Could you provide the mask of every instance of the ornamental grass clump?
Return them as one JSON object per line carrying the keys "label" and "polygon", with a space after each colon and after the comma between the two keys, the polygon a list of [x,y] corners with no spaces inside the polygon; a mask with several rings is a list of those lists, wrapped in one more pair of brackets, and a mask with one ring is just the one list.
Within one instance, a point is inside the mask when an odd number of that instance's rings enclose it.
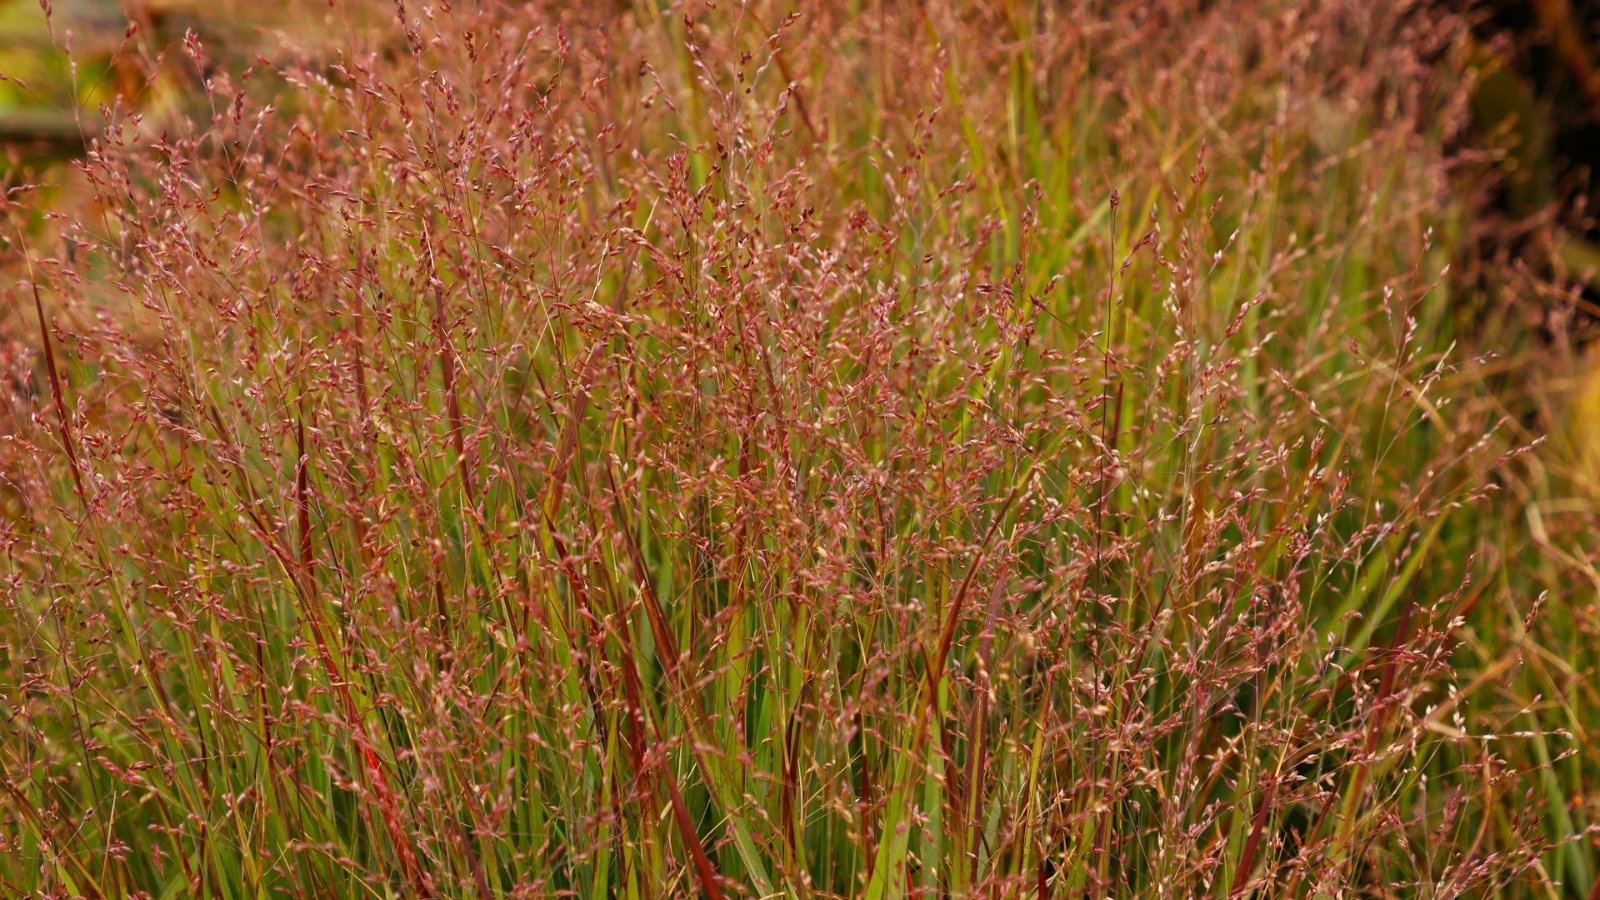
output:
{"label": "ornamental grass clump", "polygon": [[1309,896],[1587,892],[1597,872],[1577,787],[1595,771],[1550,691],[1517,688],[1543,588],[1505,573],[1518,546],[1481,523],[1514,516],[1528,434],[1512,391],[1534,330],[1449,274],[1474,240],[1470,178],[1491,168],[1459,141],[1466,118],[1463,25],[1422,5],[1171,3],[1144,5],[573,4],[398,4],[362,11],[307,5],[307,26],[340,36],[314,53],[287,37],[241,60],[192,36],[166,49],[130,36],[123,52],[193,86],[186,108],[114,107],[74,172],[8,186],[4,561],[3,892],[20,896]]}

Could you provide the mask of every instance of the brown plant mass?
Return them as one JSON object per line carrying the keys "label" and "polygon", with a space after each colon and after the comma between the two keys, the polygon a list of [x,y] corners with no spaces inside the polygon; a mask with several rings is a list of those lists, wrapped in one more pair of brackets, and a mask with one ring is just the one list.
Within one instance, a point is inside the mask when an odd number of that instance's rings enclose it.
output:
{"label": "brown plant mass", "polygon": [[951,3],[720,2],[537,4],[458,2],[294,5],[245,52],[197,29],[165,44],[150,27],[129,29],[114,58],[182,102],[141,107],[139,90],[106,96],[95,137],[71,168],[6,173],[0,524],[0,891],[9,896],[627,897],[1580,896],[1599,889],[1594,508],[1538,439],[1551,416],[1537,318],[1484,285],[1559,286],[1472,256],[1495,158],[1464,139],[1472,77],[1467,25],[1430,4],[1353,2]]}

